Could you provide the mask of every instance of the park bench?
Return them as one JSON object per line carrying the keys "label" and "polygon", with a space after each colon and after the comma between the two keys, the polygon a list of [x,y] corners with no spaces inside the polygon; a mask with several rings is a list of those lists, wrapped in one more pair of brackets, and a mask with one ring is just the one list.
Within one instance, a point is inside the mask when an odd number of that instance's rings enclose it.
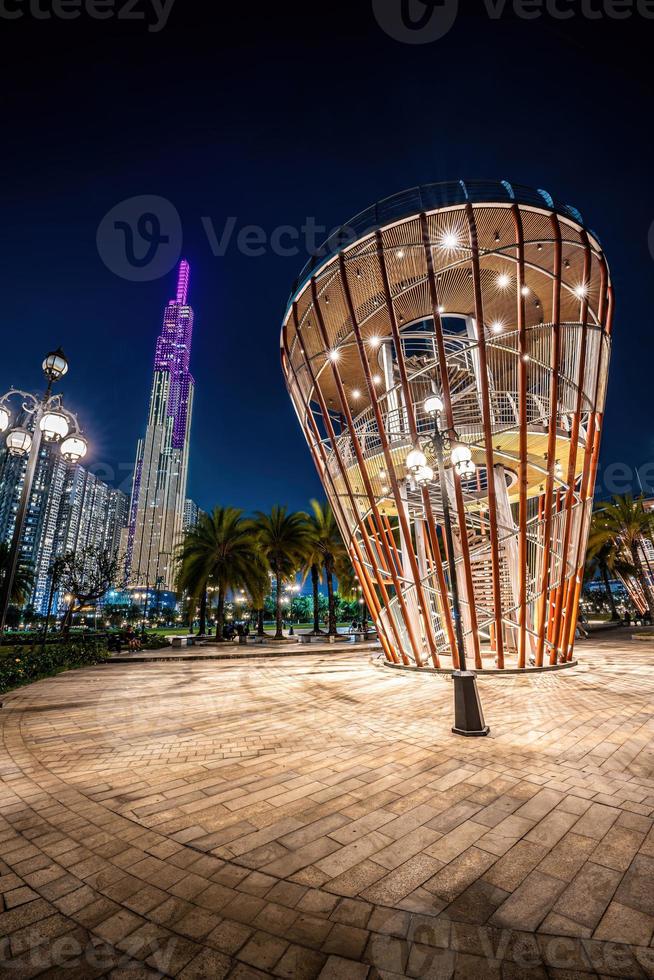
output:
{"label": "park bench", "polygon": [[195,635],[177,636],[167,637],[171,642],[171,646],[174,648],[180,648],[194,645],[195,639]]}

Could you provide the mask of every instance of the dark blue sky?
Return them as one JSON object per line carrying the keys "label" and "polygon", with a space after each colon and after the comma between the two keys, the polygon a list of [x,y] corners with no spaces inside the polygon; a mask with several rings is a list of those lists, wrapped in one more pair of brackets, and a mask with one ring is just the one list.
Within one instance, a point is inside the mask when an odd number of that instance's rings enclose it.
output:
{"label": "dark blue sky", "polygon": [[651,418],[651,313],[654,285],[647,233],[654,218],[650,142],[654,21],[571,18],[524,20],[507,13],[493,21],[478,2],[435,44],[400,44],[380,30],[369,3],[318,5],[254,3],[230,13],[200,0],[177,0],[165,29],[152,34],[142,22],[37,20],[29,16],[0,24],[0,71],[3,99],[1,282],[3,350],[0,385],[39,386],[42,353],[62,343],[72,364],[65,386],[68,404],[80,413],[93,444],[92,464],[119,484],[127,482],[138,436],[144,428],[154,345],[165,301],[172,295],[174,273],[151,282],[133,283],[109,271],[95,247],[98,224],[111,207],[136,195],[163,195],[180,213],[184,254],[192,264],[191,300],[196,316],[192,364],[197,383],[188,492],[205,508],[220,502],[265,510],[278,500],[300,508],[321,491],[282,381],[278,351],[279,328],[291,284],[307,256],[245,256],[233,240],[224,257],[214,258],[200,219],[210,217],[219,235],[229,215],[237,226],[258,225],[269,235],[280,225],[302,226],[308,216],[331,229],[374,201],[416,183],[467,176],[502,178],[546,188],[557,198],[576,205],[605,244],[619,304],[602,462],[641,465],[654,458]]}

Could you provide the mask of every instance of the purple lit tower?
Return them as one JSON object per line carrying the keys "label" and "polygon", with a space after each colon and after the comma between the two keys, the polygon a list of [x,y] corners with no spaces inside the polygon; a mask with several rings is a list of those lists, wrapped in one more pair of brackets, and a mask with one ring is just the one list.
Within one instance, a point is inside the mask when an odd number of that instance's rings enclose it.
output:
{"label": "purple lit tower", "polygon": [[174,586],[174,553],[182,538],[187,478],[194,381],[189,369],[193,322],[193,311],[187,302],[190,273],[189,263],[182,259],[179,267],[176,297],[170,300],[165,310],[162,331],[157,340],[147,428],[145,436],[138,442],[132,490],[129,525],[125,537],[126,569],[128,584],[173,590]]}

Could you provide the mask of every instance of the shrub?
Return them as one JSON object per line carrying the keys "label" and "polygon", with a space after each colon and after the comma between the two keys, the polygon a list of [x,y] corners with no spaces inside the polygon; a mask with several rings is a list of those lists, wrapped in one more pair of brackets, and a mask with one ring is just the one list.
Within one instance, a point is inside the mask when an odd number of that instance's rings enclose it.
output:
{"label": "shrub", "polygon": [[105,661],[108,655],[106,638],[81,638],[73,640],[62,640],[55,643],[50,642],[42,649],[41,644],[28,646],[17,643],[11,652],[4,652],[0,660],[0,694],[44,677],[51,676],[65,670],[92,665]]}

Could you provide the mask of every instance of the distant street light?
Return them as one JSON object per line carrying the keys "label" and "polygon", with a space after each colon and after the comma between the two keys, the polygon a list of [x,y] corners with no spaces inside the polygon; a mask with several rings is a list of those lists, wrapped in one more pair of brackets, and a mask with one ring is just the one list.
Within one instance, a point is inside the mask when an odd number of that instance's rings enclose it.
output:
{"label": "distant street light", "polygon": [[[58,442],[63,456],[68,462],[78,462],[87,453],[87,441],[81,434],[77,416],[63,407],[61,394],[52,395],[52,386],[68,372],[68,362],[62,350],[58,349],[48,354],[41,365],[48,383],[43,397],[18,389],[11,388],[0,399],[0,433],[6,432],[6,447],[11,456],[27,459],[22,490],[17,512],[9,555],[7,571],[0,586],[0,635],[4,632],[7,614],[19,561],[21,541],[42,439],[48,442]],[[18,424],[12,425],[11,399],[21,402],[15,414],[18,421],[25,422],[32,419],[32,425]]]}

